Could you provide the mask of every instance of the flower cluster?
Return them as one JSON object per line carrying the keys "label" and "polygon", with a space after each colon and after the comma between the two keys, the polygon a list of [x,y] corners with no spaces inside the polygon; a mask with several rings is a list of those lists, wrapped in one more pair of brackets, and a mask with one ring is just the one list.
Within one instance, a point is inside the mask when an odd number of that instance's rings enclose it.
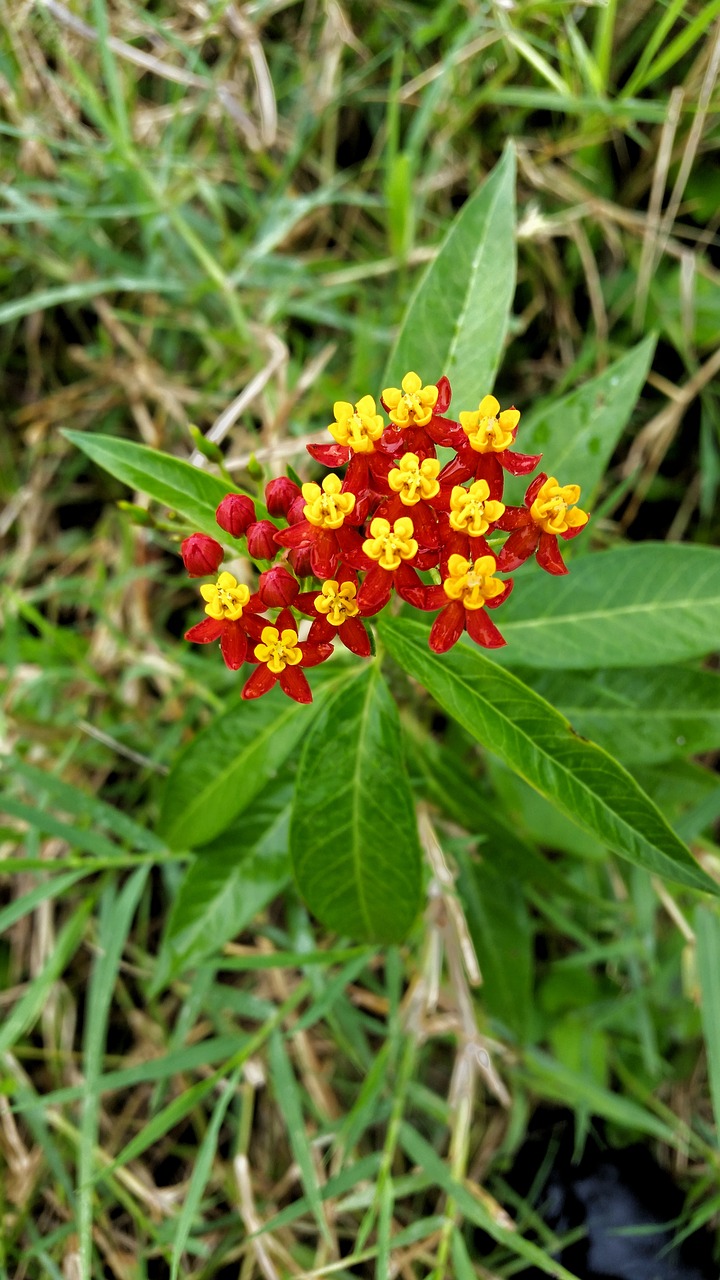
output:
{"label": "flower cluster", "polygon": [[[488,612],[505,602],[514,582],[495,575],[511,573],[533,554],[541,568],[554,575],[567,573],[557,541],[576,537],[589,516],[577,506],[581,489],[541,473],[531,481],[520,508],[503,504],[504,474],[528,476],[541,458],[513,450],[521,413],[513,407],[502,410],[495,396],[486,394],[475,411],[461,411],[456,420],[447,416],[452,394],[447,377],[427,386],[411,371],[397,388],[384,389],[380,398],[388,423],[369,394],[354,403],[337,401],[329,429],[333,444],[306,446],[312,458],[331,470],[320,483],[297,484],[285,476],[270,481],[264,490],[269,519],[257,519],[252,498],[230,492],[216,510],[217,525],[233,537],[245,537],[250,558],[268,563],[253,592],[226,570],[200,589],[207,616],[187,632],[186,639],[200,643],[219,641],[225,664],[234,671],[247,662],[253,668],[241,691],[244,698],[260,697],[276,683],[299,703],[313,700],[304,670],[329,658],[335,638],[357,656],[370,656],[373,644],[365,621],[387,606],[393,594],[420,610],[437,613],[428,640],[435,653],[447,652],[466,630],[473,642],[490,649],[506,643]],[[182,556],[190,577],[217,574],[225,552],[215,539],[197,532],[182,542]],[[454,452],[443,467],[437,457],[438,445]],[[303,629],[298,616],[312,620]]]}

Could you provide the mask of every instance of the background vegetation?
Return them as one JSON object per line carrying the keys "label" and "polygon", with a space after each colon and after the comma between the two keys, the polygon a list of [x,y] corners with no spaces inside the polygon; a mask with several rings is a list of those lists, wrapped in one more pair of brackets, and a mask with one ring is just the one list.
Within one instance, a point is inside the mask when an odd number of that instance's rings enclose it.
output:
{"label": "background vegetation", "polygon": [[[549,1258],[559,1245],[538,1214],[543,1178],[523,1199],[507,1179],[538,1100],[574,1108],[577,1150],[600,1117],[612,1144],[646,1140],[688,1194],[679,1232],[714,1224],[720,1204],[716,1121],[720,1115],[720,922],[712,904],[611,859],[396,679],[407,731],[418,739],[411,767],[435,889],[427,913],[403,948],[354,948],[319,931],[295,897],[284,853],[283,809],[266,811],[262,795],[218,855],[244,849],[243,878],[183,880],[192,859],[154,835],[168,767],[237,692],[237,677],[179,638],[197,606],[176,555],[181,529],[91,464],[60,432],[97,430],[199,461],[190,423],[220,442],[228,475],[243,483],[254,455],[271,475],[304,464],[304,439],[323,436],[333,400],[377,391],[388,348],[420,269],[512,137],[518,154],[519,281],[498,394],[526,412],[559,398],[654,333],[652,368],[608,469],[592,526],[595,547],[647,539],[716,543],[720,462],[717,111],[720,3],[490,4],[191,3],[19,2],[2,4],[1,354],[5,387],[0,427],[2,578],[3,907],[0,1144],[4,1159],[0,1268],[5,1276],[91,1277],[496,1277],[573,1274]],[[712,671],[694,666],[661,673],[640,699],[617,679],[603,703],[583,707],[584,680],[564,692],[596,720],[589,735],[609,743],[716,877],[718,697]],[[177,923],[179,886],[201,909]],[[461,912],[443,856],[460,869]]]}

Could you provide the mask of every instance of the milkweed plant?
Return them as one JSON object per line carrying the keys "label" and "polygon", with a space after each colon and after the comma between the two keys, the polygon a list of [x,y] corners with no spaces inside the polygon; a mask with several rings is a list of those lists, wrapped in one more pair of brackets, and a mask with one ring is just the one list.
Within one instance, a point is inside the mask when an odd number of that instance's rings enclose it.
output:
{"label": "milkweed plant", "polygon": [[230,939],[287,883],[290,864],[302,898],[324,926],[352,940],[402,941],[420,915],[425,885],[416,803],[441,809],[471,832],[485,830],[484,808],[498,804],[474,784],[459,755],[438,745],[417,755],[417,708],[426,697],[475,744],[610,853],[689,888],[717,894],[716,883],[627,767],[648,756],[641,732],[629,745],[596,713],[603,698],[635,681],[639,699],[661,701],[678,665],[707,653],[720,631],[718,550],[667,543],[627,546],[604,536],[602,550],[590,549],[589,509],[629,420],[653,355],[650,337],[555,403],[533,408],[517,388],[504,406],[492,387],[509,330],[515,275],[514,161],[511,149],[463,208],[412,297],[384,377],[368,394],[351,387],[334,405],[327,443],[308,445],[304,475],[275,476],[255,492],[231,491],[226,477],[132,442],[77,431],[65,434],[119,479],[159,500],[186,528],[179,547],[188,575],[205,579],[185,639],[218,648],[227,668],[240,674],[228,708],[181,752],[164,787],[158,832],[172,846],[196,850],[170,915],[161,962],[166,977],[198,959],[193,924],[196,897],[213,876],[242,890],[230,913],[219,896],[213,927],[216,946]]}

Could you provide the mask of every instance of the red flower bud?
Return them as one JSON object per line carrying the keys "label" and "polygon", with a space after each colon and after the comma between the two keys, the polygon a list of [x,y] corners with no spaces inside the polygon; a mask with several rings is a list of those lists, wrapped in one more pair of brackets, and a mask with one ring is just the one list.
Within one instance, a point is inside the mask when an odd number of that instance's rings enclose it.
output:
{"label": "red flower bud", "polygon": [[273,560],[279,549],[274,537],[277,530],[276,526],[270,521],[262,520],[251,523],[247,529],[247,546],[250,556],[254,559],[262,559]]}
{"label": "red flower bud", "polygon": [[313,572],[311,563],[312,543],[290,550],[288,557],[288,561],[299,578],[304,578],[313,576]]}
{"label": "red flower bud", "polygon": [[224,553],[222,546],[213,538],[201,533],[194,533],[182,541],[181,548],[181,553],[186,570],[191,577],[198,577],[212,575],[216,573],[222,561]]}
{"label": "red flower bud", "polygon": [[288,476],[282,476],[269,481],[265,488],[265,495],[267,508],[270,515],[287,517],[288,512],[295,499],[302,496],[299,488]]}
{"label": "red flower bud", "polygon": [[258,591],[262,602],[266,607],[288,607],[292,605],[299,592],[299,584],[283,565],[276,565],[260,575]]}
{"label": "red flower bud", "polygon": [[300,522],[304,518],[304,510],[307,503],[301,492],[293,501],[288,510],[287,517],[289,524],[293,525]]}
{"label": "red flower bud", "polygon": [[216,512],[216,521],[221,528],[235,537],[239,537],[246,533],[247,529],[256,519],[255,507],[253,501],[245,495],[230,493],[220,503]]}

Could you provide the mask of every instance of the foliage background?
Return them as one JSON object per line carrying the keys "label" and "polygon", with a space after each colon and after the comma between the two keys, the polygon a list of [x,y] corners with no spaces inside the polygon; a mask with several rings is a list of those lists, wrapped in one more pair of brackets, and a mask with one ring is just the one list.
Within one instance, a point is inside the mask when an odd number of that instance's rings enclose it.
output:
{"label": "foliage background", "polygon": [[[228,876],[178,955],[160,941],[189,860],[153,836],[168,767],[237,692],[230,673],[178,641],[196,599],[178,568],[176,530],[115,482],[68,444],[59,429],[96,430],[192,457],[191,422],[205,432],[233,405],[222,451],[229,474],[242,482],[253,453],[272,474],[303,463],[303,437],[322,434],[333,400],[377,390],[387,351],[419,271],[511,137],[518,153],[519,273],[511,336],[496,388],[525,411],[548,402],[547,423],[562,438],[551,404],[649,334],[658,335],[651,371],[608,469],[593,523],[595,547],[652,539],[716,543],[719,465],[717,244],[719,3],[473,4],[116,3],[3,4],[1,249],[4,397],[0,429],[2,536],[4,824],[0,1142],[6,1160],[0,1264],[7,1276],[490,1276],[568,1274],[549,1260],[553,1236],[505,1179],[538,1098],[573,1106],[579,1144],[597,1116],[620,1146],[642,1135],[689,1192],[683,1230],[713,1223],[719,1206],[714,1116],[720,1112],[720,934],[715,908],[608,857],[409,693],[398,675],[397,692],[419,747],[409,764],[419,794],[450,812],[424,812],[424,844],[457,860],[468,926],[482,957],[483,988],[462,961],[466,927],[448,885],[404,949],[333,948],[296,899],[282,854],[283,805],[265,812],[260,796],[240,837],[251,854],[242,883]],[[708,691],[702,715],[670,701],[654,753],[636,773],[713,872],[718,702]],[[639,735],[632,688],[619,705],[613,746],[631,764]],[[487,796],[484,822],[469,833],[488,856],[468,872],[467,796]],[[231,920],[233,939],[220,948],[217,923]]]}

